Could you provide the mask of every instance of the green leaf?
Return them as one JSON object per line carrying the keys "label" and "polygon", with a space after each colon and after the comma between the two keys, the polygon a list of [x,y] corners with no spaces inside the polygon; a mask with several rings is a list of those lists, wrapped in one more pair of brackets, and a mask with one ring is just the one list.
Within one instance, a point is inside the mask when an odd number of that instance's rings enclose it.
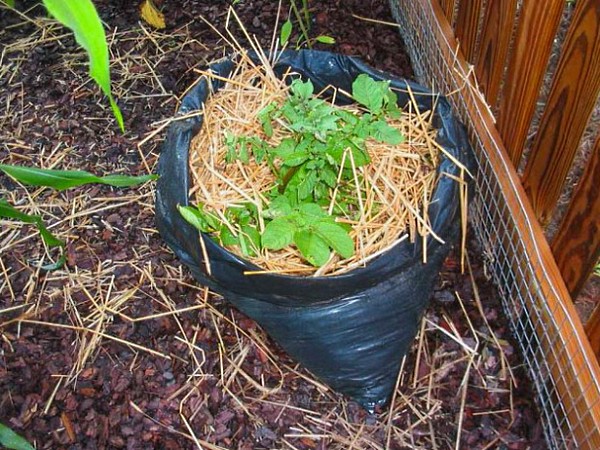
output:
{"label": "green leaf", "polygon": [[277,109],[277,105],[275,103],[271,103],[265,107],[259,112],[257,116],[261,123],[264,132],[268,137],[272,137],[273,133],[273,129],[272,125],[273,115]]}
{"label": "green leaf", "polygon": [[291,244],[293,241],[297,226],[285,217],[279,217],[274,219],[265,226],[265,229],[262,235],[262,247],[274,250],[279,250]]}
{"label": "green leaf", "polygon": [[288,43],[292,30],[292,23],[290,19],[289,19],[285,22],[284,22],[281,28],[280,39],[280,46],[283,47]]}
{"label": "green leaf", "polygon": [[339,224],[328,220],[322,221],[315,224],[315,232],[336,252],[344,258],[350,258],[354,253],[354,242],[345,229]]}
{"label": "green leaf", "polygon": [[57,270],[63,267],[66,262],[67,256],[67,254],[63,252],[63,253],[56,262],[43,265],[40,268],[45,271],[49,272]]}
{"label": "green leaf", "polygon": [[378,82],[374,80],[366,74],[360,74],[355,80],[352,85],[352,96],[356,101],[369,109],[372,113],[376,114],[380,112],[383,107],[385,98],[389,90],[389,82],[385,81]]}
{"label": "green leaf", "polygon": [[8,6],[12,8],[16,7],[15,6],[15,0],[0,0],[0,2],[2,2]]}
{"label": "green leaf", "polygon": [[277,157],[283,160],[293,154],[296,146],[296,142],[291,138],[284,138],[277,146],[272,149],[272,154]]}
{"label": "green leaf", "polygon": [[336,42],[334,38],[326,35],[320,35],[315,38],[316,41],[325,44],[335,44],[335,42]]}
{"label": "green leaf", "polygon": [[244,226],[238,236],[239,244],[241,251],[244,256],[256,256],[260,250],[261,244],[261,238],[260,234],[257,229],[251,226]]}
{"label": "green leaf", "polygon": [[294,234],[293,241],[301,253],[308,262],[314,266],[320,267],[326,263],[330,256],[330,250],[328,244],[320,237],[316,234],[308,230],[300,230]]}
{"label": "green leaf", "polygon": [[292,214],[293,210],[289,198],[283,195],[279,195],[269,202],[269,208],[263,212],[263,217],[269,219],[273,219],[279,217],[283,217]]}
{"label": "green leaf", "polygon": [[201,205],[197,208],[189,206],[182,206],[178,205],[177,207],[179,212],[186,221],[202,232],[209,233],[215,231],[219,228],[218,219],[209,213],[203,211]]}
{"label": "green leaf", "polygon": [[219,241],[221,245],[226,247],[235,245],[239,245],[239,241],[238,236],[235,235],[227,226],[223,225],[219,230],[218,235]]}
{"label": "green leaf", "polygon": [[33,224],[37,227],[44,242],[50,247],[64,247],[65,242],[55,237],[46,227],[41,217],[36,215],[32,215],[24,213],[10,205],[6,200],[0,198],[0,217],[17,220],[24,223]]}
{"label": "green leaf", "polygon": [[99,177],[85,171],[72,171],[49,169],[44,169],[29,167],[0,164],[0,169],[13,178],[27,185],[51,187],[60,190],[92,183],[96,183],[109,185],[117,187],[131,187],[157,178],[157,175],[132,176],[120,175],[111,175]]}
{"label": "green leaf", "polygon": [[328,217],[327,213],[322,209],[322,207],[315,203],[309,202],[311,203],[303,203],[299,205],[298,210],[303,216],[309,219],[307,222],[311,223],[315,219],[319,219],[324,217]]}
{"label": "green leaf", "polygon": [[317,181],[317,175],[316,171],[305,171],[301,166],[301,170],[297,171],[292,177],[288,186],[289,187],[295,189],[297,192],[297,196],[299,200],[303,200],[311,197]]}
{"label": "green leaf", "polygon": [[252,153],[257,163],[261,164],[267,155],[268,144],[264,141],[257,137],[247,138],[247,141],[251,148]]}
{"label": "green leaf", "polygon": [[319,177],[325,184],[331,188],[335,187],[337,183],[337,174],[332,169],[328,167],[324,167],[319,173]]}
{"label": "green leaf", "polygon": [[390,89],[386,93],[384,101],[385,105],[385,112],[388,117],[393,118],[400,118],[401,115],[401,111],[397,104],[398,100],[397,94]]}
{"label": "green leaf", "polygon": [[393,145],[397,145],[404,142],[404,137],[402,133],[397,129],[391,126],[381,118],[380,120],[374,121],[369,128],[373,138],[381,142],[387,143]]}
{"label": "green leaf", "polygon": [[0,423],[0,444],[5,447],[9,449],[16,450],[35,450],[33,446],[26,441],[26,440],[4,424]]}
{"label": "green leaf", "polygon": [[302,100],[308,100],[312,95],[314,91],[314,87],[312,81],[308,80],[305,82],[299,79],[295,79],[292,83],[290,88],[292,94]]}
{"label": "green leaf", "polygon": [[103,26],[96,10],[91,0],[42,0],[51,15],[74,32],[76,41],[85,49],[89,56],[90,66],[90,75],[97,83],[108,98],[115,117],[122,132],[124,132],[124,124],[122,114],[111,93],[109,54]]}

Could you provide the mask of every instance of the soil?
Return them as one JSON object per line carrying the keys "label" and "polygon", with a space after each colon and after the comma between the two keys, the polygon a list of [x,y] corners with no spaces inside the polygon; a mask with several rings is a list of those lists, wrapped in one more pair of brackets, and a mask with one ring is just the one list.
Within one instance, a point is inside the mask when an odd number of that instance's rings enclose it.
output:
{"label": "soil", "polygon": [[[448,258],[413,350],[406,359],[391,406],[373,415],[322,385],[278,348],[253,322],[196,283],[163,242],[154,227],[152,182],[135,189],[119,190],[104,186],[89,186],[58,193],[44,189],[25,189],[5,176],[0,176],[0,195],[29,213],[41,213],[53,232],[67,241],[65,268],[49,273],[39,267],[57,257],[56,251],[45,249],[34,229],[3,220],[0,232],[0,420],[41,449],[184,448],[228,449],[471,448],[543,449],[545,442],[529,384],[507,326],[497,294],[487,278],[474,244],[470,245],[475,284],[460,269],[458,251]],[[126,121],[126,135],[119,132],[106,101],[87,77],[85,56],[72,37],[27,1],[18,4],[30,19],[0,8],[0,42],[4,49],[0,62],[0,162],[110,173],[144,174],[154,169],[166,125],[178,106],[178,98],[197,77],[193,70],[226,53],[222,41],[199,17],[223,28],[229,3],[224,1],[174,0],[162,3],[168,28],[159,32],[140,22],[135,2],[106,0],[96,2],[107,29],[111,44],[113,85]],[[375,67],[411,78],[410,64],[397,31],[388,25],[365,22],[354,15],[387,21],[392,17],[385,0],[331,0],[313,3],[311,35],[325,34],[336,38],[336,45],[319,44],[315,47],[359,56]],[[277,1],[237,1],[235,8],[247,28],[268,43],[277,11]]]}

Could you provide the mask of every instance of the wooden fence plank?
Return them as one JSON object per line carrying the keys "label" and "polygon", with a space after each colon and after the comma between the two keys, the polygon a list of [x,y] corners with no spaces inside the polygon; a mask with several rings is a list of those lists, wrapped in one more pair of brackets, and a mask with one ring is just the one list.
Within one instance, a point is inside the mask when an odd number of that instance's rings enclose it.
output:
{"label": "wooden fence plank", "polygon": [[484,16],[482,28],[482,34],[479,54],[476,65],[476,74],[480,88],[486,97],[487,103],[493,107],[497,104],[499,91],[508,57],[511,36],[513,28],[517,6],[517,0],[489,0]]}
{"label": "wooden fence plank", "polygon": [[[596,140],[592,154],[585,171],[572,198],[567,212],[552,244],[552,248],[555,258],[572,297],[576,298],[598,260],[600,256],[600,134]],[[594,350],[596,354],[600,356],[600,314],[599,312],[598,330],[593,330],[593,335],[598,337]]]}
{"label": "wooden fence plank", "polygon": [[[523,293],[528,286],[535,297],[540,299],[539,305],[528,299],[525,304],[536,331],[534,342],[539,342],[540,347],[535,357],[545,358],[549,364],[551,378],[555,383],[556,391],[551,393],[558,398],[548,401],[547,392],[538,393],[548,403],[544,412],[563,411],[568,420],[561,421],[561,426],[571,429],[567,438],[573,438],[582,450],[600,450],[600,390],[597,383],[600,378],[600,368],[591,348],[580,320],[542,230],[535,219],[516,170],[508,159],[508,154],[495,127],[494,119],[478,94],[468,87],[460,90],[460,96],[464,101],[455,100],[461,115],[466,108],[466,124],[469,129],[473,128],[485,149],[485,157],[493,169],[493,175],[501,187],[495,193],[503,199],[501,205],[507,205],[506,211],[514,220],[515,228],[508,230],[499,229],[499,238],[512,234],[521,238],[526,251],[523,256],[515,247],[503,248],[507,255],[505,261],[518,257],[531,260],[532,272],[526,271],[521,281]],[[457,77],[449,86],[462,86],[469,70],[450,28],[438,4],[429,0],[399,0],[400,5],[410,2],[418,2],[423,9],[429,12],[428,17],[433,25],[437,47],[450,68],[438,74],[434,68],[424,71],[440,86],[445,77]],[[541,9],[539,0],[533,0],[534,6],[541,10],[548,7],[548,0]],[[518,281],[508,282],[503,287],[511,290]],[[492,209],[500,214],[498,205],[491,205]],[[420,39],[420,28],[412,30]],[[433,55],[425,56],[437,56],[437,51],[432,51]]]}
{"label": "wooden fence plank", "polygon": [[459,2],[455,31],[455,35],[459,42],[467,61],[474,65],[476,55],[477,33],[479,29],[479,21],[481,14],[483,4],[483,0],[470,0]]}
{"label": "wooden fence plank", "polygon": [[600,0],[578,0],[570,26],[568,31],[547,102],[523,177],[523,184],[529,196],[537,216],[542,224],[547,224],[550,220],[578,147],[581,138],[600,92]]}
{"label": "wooden fence plank", "polygon": [[586,332],[591,345],[598,359],[600,360],[600,303],[595,308],[591,316],[587,322],[585,326]]}
{"label": "wooden fence plank", "polygon": [[[505,255],[499,254],[509,270],[513,258],[531,261],[531,272],[526,268],[524,274],[515,273],[515,281],[504,281],[503,288],[513,289],[518,285],[536,332],[531,341],[526,337],[522,343],[525,351],[531,351],[531,342],[540,343],[535,358],[545,359],[549,363],[550,374],[556,390],[551,391],[553,398],[548,400],[547,391],[537,392],[546,406],[545,413],[559,417],[563,411],[567,420],[560,420],[560,428],[565,430],[567,439],[571,439],[583,450],[600,450],[600,391],[598,384],[600,369],[550,248],[541,228],[535,219],[516,170],[508,159],[508,154],[496,129],[494,120],[479,94],[468,86],[461,90],[458,96],[450,98],[461,118],[466,111],[465,123],[470,133],[474,130],[484,149],[483,157],[493,169],[490,175],[499,186],[495,193],[501,201],[490,208],[501,215],[505,205],[514,227],[507,229],[496,223],[492,224],[492,235],[501,239],[513,235],[525,246],[524,254],[514,247],[504,247]],[[437,62],[439,51],[448,65],[423,66],[425,75],[438,86],[450,79],[449,89],[463,86],[469,70],[441,8],[439,4],[430,0],[397,0],[400,5],[416,2],[427,14],[425,23],[432,23],[436,46],[431,52]],[[415,28],[406,28],[414,39],[429,39],[421,36],[421,27],[410,24]],[[548,8],[547,1],[533,0],[538,9]],[[526,288],[531,289],[532,298],[528,299]],[[482,195],[493,203],[482,188]],[[516,322],[519,326],[525,323],[519,318]],[[562,441],[567,447],[572,443]]]}
{"label": "wooden fence plank", "polygon": [[440,4],[448,21],[452,26],[453,24],[454,15],[456,0],[440,0]]}
{"label": "wooden fence plank", "polygon": [[497,120],[497,126],[506,146],[511,160],[518,167],[533,115],[552,46],[565,4],[565,0],[544,0],[543,6],[539,0],[524,0],[520,12],[520,17],[503,91]]}

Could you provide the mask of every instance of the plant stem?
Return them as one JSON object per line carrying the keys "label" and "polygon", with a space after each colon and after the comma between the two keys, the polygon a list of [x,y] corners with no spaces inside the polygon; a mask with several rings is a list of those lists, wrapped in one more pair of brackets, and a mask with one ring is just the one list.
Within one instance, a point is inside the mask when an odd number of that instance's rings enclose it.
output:
{"label": "plant stem", "polygon": [[[298,22],[299,27],[308,47],[308,48],[312,48],[312,44],[309,38],[309,32],[308,27],[310,23],[310,17],[309,17],[307,1],[303,0],[303,7],[305,15],[304,19],[302,15],[298,9],[296,2],[296,0],[291,0],[291,7],[294,14]],[[304,21],[306,17],[306,22]]]}

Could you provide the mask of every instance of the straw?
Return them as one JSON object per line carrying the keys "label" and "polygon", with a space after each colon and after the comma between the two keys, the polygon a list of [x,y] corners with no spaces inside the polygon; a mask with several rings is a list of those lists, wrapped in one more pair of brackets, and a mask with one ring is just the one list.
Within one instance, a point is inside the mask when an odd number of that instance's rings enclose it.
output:
{"label": "straw", "polygon": [[[436,169],[440,156],[440,146],[435,142],[436,132],[431,123],[431,111],[420,111],[411,92],[409,105],[399,119],[390,119],[389,123],[401,131],[407,140],[398,146],[368,140],[367,147],[372,163],[363,167],[356,167],[351,151],[344,156],[353,170],[352,190],[359,206],[360,218],[342,217],[337,220],[352,225],[351,236],[355,243],[355,255],[344,260],[333,255],[324,267],[317,269],[304,260],[298,250],[293,246],[279,251],[262,250],[258,256],[246,258],[264,270],[248,272],[253,276],[270,273],[309,275],[336,275],[364,265],[375,256],[392,247],[407,234],[412,242],[418,237],[426,244],[429,237],[444,242],[430,227],[426,212],[437,181]],[[225,209],[250,202],[258,207],[259,211],[267,207],[265,194],[274,185],[275,177],[266,163],[257,164],[252,157],[248,164],[226,162],[227,146],[225,137],[258,137],[274,147],[291,134],[282,124],[275,121],[273,135],[269,138],[264,134],[258,113],[272,103],[280,106],[286,100],[289,88],[284,80],[276,77],[265,55],[260,56],[264,66],[257,66],[239,46],[236,65],[230,76],[214,75],[209,71],[201,71],[201,76],[225,82],[225,86],[205,104],[203,128],[192,141],[190,155],[192,182],[191,194],[196,202],[222,219],[228,228],[236,235],[242,231],[236,225],[225,221]],[[340,196],[337,187],[333,192],[329,212],[333,209]],[[358,107],[354,105],[342,107],[354,113],[359,113]],[[234,246],[229,250],[241,255],[239,249]],[[263,232],[264,224],[261,220],[258,231]]]}

